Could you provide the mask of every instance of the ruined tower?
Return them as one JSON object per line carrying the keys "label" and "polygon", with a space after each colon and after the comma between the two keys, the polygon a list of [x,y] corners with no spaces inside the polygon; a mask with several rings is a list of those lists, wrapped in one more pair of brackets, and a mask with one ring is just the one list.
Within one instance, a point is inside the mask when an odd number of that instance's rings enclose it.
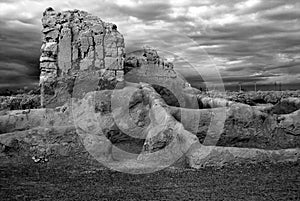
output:
{"label": "ruined tower", "polygon": [[70,11],[56,12],[51,8],[47,8],[43,14],[42,21],[43,28],[42,33],[42,42],[40,62],[40,67],[41,71],[40,78],[40,84],[42,88],[42,101],[45,107],[54,107],[62,105],[72,97],[79,98],[83,97],[85,93],[96,90],[109,89],[113,89],[118,82],[122,82],[124,78],[124,66],[125,48],[123,36],[119,33],[115,24],[103,22],[101,19],[86,12],[77,10]]}

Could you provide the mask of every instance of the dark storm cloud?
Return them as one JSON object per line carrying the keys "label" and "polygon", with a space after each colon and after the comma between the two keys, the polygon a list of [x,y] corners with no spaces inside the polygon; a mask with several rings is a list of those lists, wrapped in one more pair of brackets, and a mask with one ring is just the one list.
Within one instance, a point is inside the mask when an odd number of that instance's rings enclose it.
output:
{"label": "dark storm cloud", "polygon": [[[231,76],[233,77],[222,77],[222,81],[223,81],[225,85],[228,84],[236,83],[240,82],[251,83],[256,82],[268,80],[269,76],[235,76],[237,77]],[[186,77],[186,79],[190,81],[192,83],[203,82],[212,82],[212,83],[217,81],[218,80],[212,79],[207,79],[204,81],[202,78],[198,77]]]}
{"label": "dark storm cloud", "polygon": [[39,64],[38,57],[39,59],[40,34],[38,30],[31,27],[27,27],[20,26],[16,28],[15,27],[9,28],[9,22],[0,21],[0,46],[1,44],[0,53],[0,87],[4,86],[6,87],[10,86],[15,87],[24,87],[24,85],[31,85],[37,82],[38,78],[39,70]]}
{"label": "dark storm cloud", "polygon": [[117,6],[117,10],[127,16],[132,16],[144,21],[145,22],[151,21],[154,20],[163,20],[167,18],[167,14],[171,11],[168,10],[171,8],[171,5],[167,3],[144,3],[146,4],[142,4],[135,7],[123,6]]}
{"label": "dark storm cloud", "polygon": [[238,24],[232,24],[225,27],[216,27],[211,29],[208,33],[204,33],[198,36],[192,35],[191,38],[198,42],[201,45],[222,45],[223,48],[216,50],[216,54],[218,53],[222,53],[226,55],[255,55],[261,51],[270,50],[277,50],[281,48],[287,48],[292,46],[296,46],[300,45],[300,39],[296,36],[300,33],[300,29],[290,31],[285,28],[277,27],[272,24],[266,24],[258,23],[250,25]]}
{"label": "dark storm cloud", "polygon": [[[298,2],[294,1],[281,2],[277,1],[266,1],[250,9],[239,10],[235,13],[242,19],[247,14],[256,14],[256,20],[252,20],[239,21],[223,25],[215,25],[210,27],[207,31],[197,35],[190,36],[201,45],[208,46],[218,46],[214,48],[205,49],[211,57],[223,58],[228,61],[241,61],[240,64],[230,65],[221,62],[217,64],[226,68],[221,70],[224,75],[231,73],[238,75],[242,74],[249,74],[266,70],[275,70],[286,75],[292,75],[299,72],[299,56],[294,59],[295,55],[299,55],[300,42],[299,34],[300,36],[299,12],[293,11],[300,8]],[[281,58],[277,55],[283,54],[290,59]],[[240,76],[246,82],[250,80],[246,77]],[[224,81],[233,81],[237,79],[224,79]],[[271,75],[264,78],[271,78]],[[285,6],[285,10],[280,8]],[[290,5],[288,3],[295,3]]]}
{"label": "dark storm cloud", "polygon": [[258,72],[264,69],[264,67],[263,66],[255,65],[248,65],[244,66],[240,66],[230,67],[225,70],[228,72],[245,72],[246,70],[244,69],[247,69],[247,73],[248,72]]}
{"label": "dark storm cloud", "polygon": [[294,11],[290,12],[289,13],[285,12],[274,13],[266,14],[263,16],[261,16],[269,20],[277,20],[279,21],[284,20],[282,21],[295,20],[300,19],[300,15],[299,10],[298,11]]}
{"label": "dark storm cloud", "polygon": [[[295,72],[299,73],[300,73],[300,61],[296,61],[298,62],[291,62],[275,66],[267,68],[269,69],[267,70],[274,70],[287,71],[285,72],[289,73],[293,74],[295,71],[296,69],[297,71]],[[290,72],[290,70],[293,70],[294,72]]]}
{"label": "dark storm cloud", "polygon": [[[103,19],[117,24],[119,29],[125,36],[127,50],[134,50],[138,42],[139,47],[144,43],[156,44],[158,49],[163,47],[165,43],[178,45],[186,41],[174,36],[174,33],[181,34],[183,38],[188,37],[197,43],[191,46],[196,50],[183,52],[195,58],[193,62],[197,62],[197,47],[203,47],[219,68],[225,82],[249,82],[253,81],[271,82],[280,77],[292,82],[291,77],[299,73],[300,30],[299,15],[300,4],[299,0],[270,0],[266,1],[260,0],[230,0],[226,1],[212,0],[195,1],[191,0],[173,1],[156,1],[116,0],[104,1],[92,0],[85,2],[72,0],[66,1],[54,0],[50,1],[24,0],[2,0],[0,4],[0,65],[1,79],[0,84],[5,82],[11,83],[13,79],[20,83],[28,83],[32,80],[36,81],[39,73],[38,62],[40,51],[40,18],[44,9],[50,6],[57,10],[76,9],[82,9],[97,15]],[[166,34],[158,32],[157,33],[142,31],[146,27],[170,31]],[[4,12],[9,9],[9,13],[1,15],[1,6]],[[199,66],[205,67],[201,62],[199,57]]]}
{"label": "dark storm cloud", "polygon": [[[223,81],[225,85],[229,85],[239,83],[247,83],[262,82],[266,81],[271,77],[278,77],[281,75],[267,72],[262,72],[255,75],[247,76],[243,75],[233,76],[222,76],[222,81]],[[212,83],[219,81],[213,78],[208,78],[204,81],[201,77],[197,76],[190,76],[186,78],[186,79],[196,86],[197,86],[197,83],[211,82]]]}
{"label": "dark storm cloud", "polygon": [[22,88],[27,85],[27,86],[31,86],[35,84],[37,84],[38,79],[38,75],[31,75],[32,73],[30,68],[29,67],[22,64],[15,63],[11,62],[12,63],[4,62],[0,62],[0,88],[3,87],[15,87]]}

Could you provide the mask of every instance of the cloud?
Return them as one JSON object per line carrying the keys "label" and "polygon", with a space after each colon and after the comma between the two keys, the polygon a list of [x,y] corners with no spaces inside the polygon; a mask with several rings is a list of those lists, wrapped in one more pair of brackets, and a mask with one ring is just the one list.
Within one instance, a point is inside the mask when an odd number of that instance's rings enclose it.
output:
{"label": "cloud", "polygon": [[40,35],[39,30],[20,23],[15,28],[15,23],[10,21],[6,21],[1,19],[0,22],[1,29],[0,30],[0,87],[23,87],[26,85],[32,85],[37,83],[39,72],[39,60],[38,60],[40,52]]}
{"label": "cloud", "polygon": [[265,18],[269,20],[283,21],[296,20],[300,19],[300,15],[299,10],[293,10],[289,12],[286,12],[282,11],[275,13],[268,13],[263,16]]}
{"label": "cloud", "polygon": [[189,0],[144,1],[136,0],[98,0],[82,1],[70,0],[66,1],[56,0],[2,0],[0,4],[0,70],[2,74],[0,88],[6,82],[11,83],[3,74],[20,83],[36,82],[39,73],[38,60],[41,42],[40,37],[41,24],[40,19],[45,8],[50,6],[57,10],[82,9],[100,17],[104,20],[117,24],[120,32],[124,35],[126,42],[126,48],[128,52],[135,50],[146,43],[165,51],[172,50],[171,55],[177,55],[176,68],[190,78],[197,71],[211,76],[220,73],[225,83],[240,82],[273,82],[277,79],[282,80],[287,79],[291,82],[299,81],[299,70],[300,32],[299,15],[300,2],[296,0],[277,1],[249,0],[230,0],[226,1],[210,0],[197,1]]}
{"label": "cloud", "polygon": [[143,22],[147,22],[155,20],[163,20],[167,18],[168,18],[167,15],[170,11],[171,5],[167,3],[163,3],[159,2],[155,3],[149,3],[147,0],[147,3],[142,4],[135,6],[125,6],[127,5],[117,6],[116,8],[119,12],[126,16],[131,16],[143,21]]}

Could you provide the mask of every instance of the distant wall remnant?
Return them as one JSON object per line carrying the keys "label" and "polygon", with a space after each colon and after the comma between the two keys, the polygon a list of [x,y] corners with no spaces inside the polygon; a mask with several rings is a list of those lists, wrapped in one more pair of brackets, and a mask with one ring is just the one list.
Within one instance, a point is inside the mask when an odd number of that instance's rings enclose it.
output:
{"label": "distant wall remnant", "polygon": [[82,97],[86,92],[104,89],[113,89],[118,82],[122,82],[124,78],[124,66],[125,48],[123,36],[119,33],[115,24],[103,22],[101,19],[86,12],[77,10],[70,11],[56,12],[51,7],[44,11],[42,19],[43,30],[42,31],[42,45],[41,49],[40,66],[41,71],[40,78],[40,84],[43,92],[42,99],[44,106],[53,107],[62,105],[72,97]]}
{"label": "distant wall remnant", "polygon": [[186,90],[192,89],[191,85],[185,80],[183,76],[175,71],[173,63],[170,62],[162,57],[159,56],[158,52],[153,47],[146,46],[141,50],[136,51],[128,54],[126,56],[124,67],[125,72],[125,76],[124,78],[126,81],[138,83],[142,82],[146,83],[151,84],[154,89],[163,97],[164,101],[173,106],[189,108],[198,109],[198,103],[196,99],[192,96],[184,95]]}
{"label": "distant wall remnant", "polygon": [[145,46],[143,50],[141,50],[128,54],[125,61],[125,72],[128,72],[125,77],[126,80],[133,82],[145,82],[151,84],[159,85],[165,87],[172,87],[176,90],[183,89],[191,86],[181,75],[177,73],[174,69],[173,63],[169,62],[165,59],[159,56],[157,52],[154,48],[149,47]]}

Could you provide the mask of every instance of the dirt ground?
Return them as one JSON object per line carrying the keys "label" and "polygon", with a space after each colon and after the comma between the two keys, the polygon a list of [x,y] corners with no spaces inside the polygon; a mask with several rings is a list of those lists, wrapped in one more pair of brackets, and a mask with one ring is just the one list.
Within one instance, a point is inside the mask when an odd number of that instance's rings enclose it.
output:
{"label": "dirt ground", "polygon": [[226,167],[219,169],[211,168],[207,168],[199,170],[187,169],[169,168],[155,173],[142,175],[132,175],[113,171],[105,168],[95,162],[71,158],[60,158],[55,160],[51,160],[47,163],[35,163],[29,159],[14,159],[2,157],[0,161],[0,201],[13,200],[89,200],[228,200],[232,201],[239,200],[245,200],[249,201],[254,200],[300,200],[300,163],[290,163],[273,165],[269,164],[250,165],[246,165],[231,167]]}

